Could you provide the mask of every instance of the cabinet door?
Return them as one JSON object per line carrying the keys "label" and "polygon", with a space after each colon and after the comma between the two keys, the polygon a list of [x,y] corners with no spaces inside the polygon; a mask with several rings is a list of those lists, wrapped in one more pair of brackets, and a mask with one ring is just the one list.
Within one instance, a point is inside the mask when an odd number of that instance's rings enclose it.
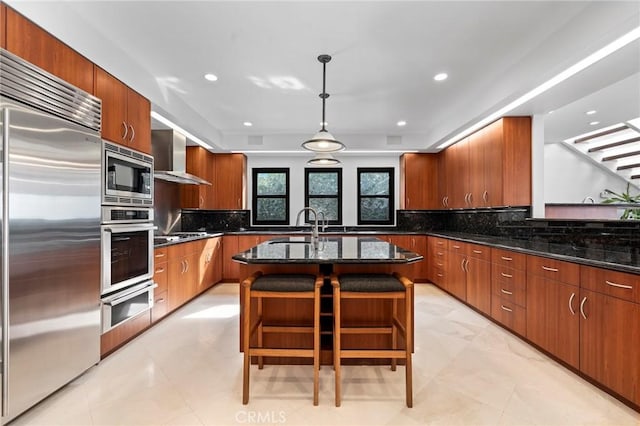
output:
{"label": "cabinet door", "polygon": [[221,272],[219,270],[220,265],[221,237],[206,239],[206,244],[202,254],[199,260],[200,264],[199,271],[199,285],[198,294],[206,290],[219,281],[219,276],[221,276]]}
{"label": "cabinet door", "polygon": [[239,252],[238,245],[238,235],[225,235],[223,238],[223,261],[222,259],[223,269],[222,275],[224,281],[237,281],[239,278],[239,274],[240,268],[237,262],[233,261],[231,257]]}
{"label": "cabinet door", "polygon": [[518,206],[527,206],[531,205],[531,172],[532,168],[531,157],[531,117],[506,117],[502,119],[504,143],[503,141],[503,152],[501,162],[503,166],[503,205]]}
{"label": "cabinet door", "polygon": [[483,163],[484,187],[479,206],[485,206],[494,207],[504,205],[502,192],[503,176],[502,154],[503,148],[502,119],[490,124],[483,129],[479,142],[483,145],[483,154],[484,158]]}
{"label": "cabinet door", "polygon": [[407,153],[401,157],[401,181],[400,185],[401,195],[400,199],[401,209],[436,209],[441,208],[438,187],[438,158],[436,154]]}
{"label": "cabinet door", "polygon": [[410,249],[414,252],[423,256],[423,260],[418,262],[414,264],[415,276],[415,280],[423,282],[427,280],[428,274],[428,262],[427,237],[420,235],[411,236],[411,244]]}
{"label": "cabinet door", "polygon": [[3,3],[1,4],[0,5],[0,47],[6,49],[6,7]]}
{"label": "cabinet door", "polygon": [[469,184],[468,207],[481,207],[485,205],[482,197],[485,190],[484,169],[485,134],[487,134],[484,127],[468,137],[468,148],[469,152],[468,156],[469,160],[468,173]]}
{"label": "cabinet door", "polygon": [[466,272],[465,268],[466,260],[466,254],[461,253],[450,252],[448,253],[449,259],[447,273],[447,290],[452,294],[461,300],[466,301],[466,287],[467,289],[466,280]]}
{"label": "cabinet door", "polygon": [[102,138],[120,144],[127,145],[129,130],[127,122],[127,87],[117,79],[99,67],[95,67],[95,95],[102,100]]}
{"label": "cabinet door", "polygon": [[131,148],[151,155],[151,133],[150,110],[150,102],[145,98],[128,87],[127,92],[127,123],[129,127],[128,143]]}
{"label": "cabinet door", "polygon": [[[6,8],[6,49],[11,52],[88,93],[93,93],[93,66],[91,62],[26,18],[10,8]],[[4,23],[1,31],[5,30]]]}
{"label": "cabinet door", "polygon": [[191,289],[191,285],[189,281],[188,268],[189,267],[188,262],[189,257],[186,256],[175,259],[171,259],[168,263],[168,301],[169,299],[168,307],[170,311],[172,311],[183,305],[188,300]]}
{"label": "cabinet door", "polygon": [[213,184],[217,187],[216,194],[216,199],[214,203],[216,209],[243,209],[245,205],[244,200],[246,161],[246,157],[242,154],[216,154],[215,180]]}
{"label": "cabinet door", "polygon": [[491,264],[487,261],[469,256],[467,259],[466,272],[466,302],[475,307],[479,310],[489,315],[491,311]]}
{"label": "cabinet door", "polygon": [[584,315],[580,324],[580,371],[629,400],[640,405],[640,325],[640,305],[613,297],[587,290],[580,290],[581,311]]}
{"label": "cabinet door", "polygon": [[[207,189],[210,185],[180,185],[181,203],[181,208],[207,208],[212,201],[208,197]],[[209,170],[207,158],[208,151],[201,147],[189,146],[186,149],[186,171],[191,174],[198,176],[204,179],[209,179],[208,175]]]}
{"label": "cabinet door", "polygon": [[448,199],[448,207],[453,208],[463,208],[468,207],[469,181],[469,137],[445,149],[448,151],[446,157],[446,180]]}
{"label": "cabinet door", "polygon": [[579,368],[579,317],[578,313],[579,301],[578,287],[566,284],[537,275],[530,274],[527,279],[526,294],[526,337],[534,343],[576,368]]}

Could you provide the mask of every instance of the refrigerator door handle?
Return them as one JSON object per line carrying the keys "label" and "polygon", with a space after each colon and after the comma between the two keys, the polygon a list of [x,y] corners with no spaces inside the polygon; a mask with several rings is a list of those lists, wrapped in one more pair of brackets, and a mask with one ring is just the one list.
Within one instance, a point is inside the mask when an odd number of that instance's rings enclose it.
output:
{"label": "refrigerator door handle", "polygon": [[0,358],[1,390],[0,394],[1,398],[1,411],[2,417],[6,416],[8,409],[8,400],[7,396],[8,384],[8,360],[9,356],[8,343],[9,309],[8,311],[8,287],[9,277],[8,252],[7,254],[9,240],[8,229],[8,215],[9,211],[8,200],[8,165],[9,150],[7,145],[9,136],[9,126],[7,125],[9,117],[9,109],[4,107],[1,111],[0,127],[2,130],[0,145],[1,152],[0,203],[1,210],[0,221],[1,226],[0,233],[2,244],[0,249],[1,269],[0,308],[0,345],[1,351]]}

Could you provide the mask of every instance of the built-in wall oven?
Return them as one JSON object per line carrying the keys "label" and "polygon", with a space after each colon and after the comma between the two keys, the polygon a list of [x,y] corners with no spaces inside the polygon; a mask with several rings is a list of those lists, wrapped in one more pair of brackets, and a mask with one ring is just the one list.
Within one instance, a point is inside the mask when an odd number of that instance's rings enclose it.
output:
{"label": "built-in wall oven", "polygon": [[[130,204],[126,206],[121,196],[117,205],[108,205],[103,203],[102,209],[101,232],[101,271],[102,333],[106,332],[152,308],[154,299],[153,264],[154,235],[153,208]],[[111,172],[107,168],[105,176]],[[153,205],[153,197],[148,200]]]}

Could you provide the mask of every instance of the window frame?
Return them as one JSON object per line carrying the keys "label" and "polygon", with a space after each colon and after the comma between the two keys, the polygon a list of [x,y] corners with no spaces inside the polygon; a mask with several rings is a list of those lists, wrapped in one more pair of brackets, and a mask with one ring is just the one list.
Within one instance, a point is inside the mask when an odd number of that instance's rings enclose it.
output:
{"label": "window frame", "polygon": [[[359,167],[357,170],[357,225],[393,225],[395,221],[395,168],[391,167]],[[389,177],[389,195],[363,195],[361,192],[361,178],[363,173],[388,173]],[[368,220],[362,220],[361,204],[362,200],[368,198],[388,198],[388,202],[389,210],[388,215],[389,219],[384,221]]]}
{"label": "window frame", "polygon": [[[337,220],[329,220],[328,225],[342,225],[343,218],[342,211],[343,197],[342,172],[342,168],[326,168],[305,168],[305,187],[304,191],[305,197],[305,206],[309,206],[309,198],[326,198],[337,199],[338,203]],[[309,196],[309,173],[337,173],[337,195],[317,195]],[[309,223],[310,213],[309,211],[305,211],[305,221]]]}
{"label": "window frame", "polygon": [[[291,194],[290,179],[290,168],[252,168],[252,221],[253,225],[289,225],[290,219],[290,198]],[[258,190],[257,186],[258,176],[262,173],[285,173],[286,189],[285,195],[258,195]],[[257,207],[259,199],[285,199],[285,220],[259,220]]]}

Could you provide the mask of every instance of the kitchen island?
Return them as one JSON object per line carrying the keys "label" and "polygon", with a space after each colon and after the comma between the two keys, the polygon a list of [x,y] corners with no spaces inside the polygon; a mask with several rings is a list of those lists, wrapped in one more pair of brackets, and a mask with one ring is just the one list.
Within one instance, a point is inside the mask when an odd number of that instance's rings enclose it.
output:
{"label": "kitchen island", "polygon": [[[234,256],[233,260],[240,263],[240,282],[258,270],[264,273],[292,273],[323,274],[328,278],[331,273],[381,273],[402,272],[403,267],[422,260],[423,256],[372,236],[343,237],[320,237],[315,245],[311,237],[298,237],[278,238],[266,241]],[[276,325],[312,324],[312,300],[265,300],[262,313],[265,324]],[[382,300],[349,300],[341,312],[344,320],[363,326],[381,324],[389,321],[391,314],[391,305]],[[327,278],[321,290],[321,364],[332,365],[333,331],[333,300],[331,284]],[[344,335],[342,341],[343,347],[366,349],[378,347],[391,347],[391,335]],[[289,348],[298,347],[312,347],[312,336],[271,333],[264,337],[265,346]],[[266,358],[264,362],[293,364],[308,361],[294,358]],[[366,364],[384,363],[388,360],[352,360]],[[240,295],[240,325],[244,317],[242,291]],[[242,342],[242,327],[240,327],[240,342]],[[401,306],[400,317],[405,309]]]}

